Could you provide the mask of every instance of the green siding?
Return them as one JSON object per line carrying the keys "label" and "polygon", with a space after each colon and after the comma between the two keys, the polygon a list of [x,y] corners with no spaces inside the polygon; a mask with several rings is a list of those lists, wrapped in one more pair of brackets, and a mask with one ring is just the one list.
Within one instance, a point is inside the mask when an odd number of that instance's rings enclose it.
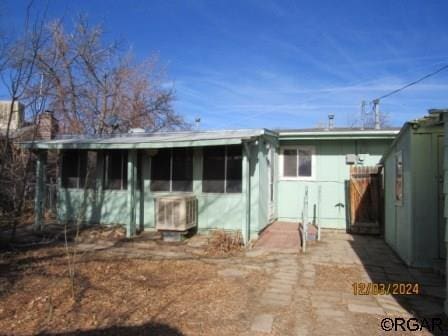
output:
{"label": "green siding", "polygon": [[[251,232],[256,233],[262,230],[271,222],[277,218],[276,201],[276,182],[277,178],[276,173],[277,160],[276,155],[278,143],[272,138],[265,138],[264,141],[260,141],[258,151],[258,181],[259,179],[258,195],[257,199],[253,199],[258,202],[258,221],[252,224]],[[274,186],[273,195],[274,193],[273,212],[271,218],[269,217],[270,195],[269,166],[268,162],[269,158],[269,152],[270,148],[274,154],[274,162],[270,163],[274,166]]]}
{"label": "green siding", "polygon": [[[411,188],[412,184],[411,169],[411,133],[405,133],[395,145],[393,149],[387,157],[385,163],[385,221],[385,240],[400,256],[403,260],[409,264],[411,260],[412,215],[412,197]],[[401,204],[397,203],[395,199],[396,153],[402,152],[403,174],[403,198]]]}
{"label": "green siding", "polygon": [[363,165],[372,166],[378,164],[383,154],[393,140],[342,140],[336,141],[299,140],[295,141],[281,141],[279,146],[315,146],[315,178],[311,180],[289,180],[279,177],[278,186],[278,216],[280,220],[291,221],[298,221],[301,216],[306,185],[309,190],[309,220],[313,221],[317,211],[319,186],[321,189],[321,225],[325,228],[345,229],[347,224],[346,207],[346,183],[349,179],[350,165],[346,164],[346,154],[362,154],[364,158]]}
{"label": "green siding", "polygon": [[64,221],[78,221],[84,223],[118,224],[127,225],[129,221],[129,217],[130,211],[128,207],[127,192],[125,191],[106,190],[100,193],[95,193],[89,190],[85,191],[80,189],[68,189],[60,188],[58,195],[58,217]]}
{"label": "green siding", "polygon": [[[430,267],[434,260],[438,258],[439,237],[438,226],[438,166],[437,137],[441,135],[442,126],[433,126],[431,127],[422,127],[417,130],[408,127],[397,141],[385,159],[385,240],[400,256],[408,265]],[[395,200],[395,154],[401,151],[403,160],[403,201],[399,205]]]}
{"label": "green siding", "polygon": [[438,212],[437,171],[437,140],[434,133],[428,133],[422,134],[416,133],[413,137],[412,163],[413,193],[413,232],[415,236],[413,243],[413,265],[418,266],[430,266],[433,259],[438,258]]}

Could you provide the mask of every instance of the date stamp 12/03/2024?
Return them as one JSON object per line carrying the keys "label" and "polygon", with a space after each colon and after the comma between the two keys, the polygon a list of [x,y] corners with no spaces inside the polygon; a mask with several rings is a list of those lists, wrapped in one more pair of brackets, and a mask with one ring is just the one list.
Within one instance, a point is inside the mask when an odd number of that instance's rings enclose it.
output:
{"label": "date stamp 12/03/2024", "polygon": [[417,283],[374,283],[358,282],[352,283],[353,295],[416,295],[420,294],[420,285]]}

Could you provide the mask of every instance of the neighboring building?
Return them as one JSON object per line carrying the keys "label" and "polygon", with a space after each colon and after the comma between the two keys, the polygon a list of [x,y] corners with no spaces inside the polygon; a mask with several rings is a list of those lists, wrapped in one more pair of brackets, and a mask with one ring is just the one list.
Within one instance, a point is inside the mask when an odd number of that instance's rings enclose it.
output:
{"label": "neighboring building", "polygon": [[445,211],[448,207],[443,199],[448,200],[444,195],[448,192],[444,186],[444,174],[448,173],[448,168],[443,156],[447,149],[445,133],[447,114],[439,111],[434,111],[423,118],[405,123],[395,141],[383,157],[385,184],[385,240],[399,255],[408,265],[423,267],[445,267],[446,252],[445,239]]}
{"label": "neighboring building", "polygon": [[[23,126],[24,120],[24,106],[22,103],[15,101],[13,109],[13,113],[11,117],[10,125],[9,129],[12,131],[19,129]],[[11,101],[0,101],[0,130],[7,130],[8,124],[11,108]]]}
{"label": "neighboring building", "polygon": [[[155,199],[160,196],[182,193],[194,194],[198,203],[198,230],[221,229],[242,231],[245,241],[256,238],[259,232],[274,220],[297,221],[302,211],[305,186],[309,187],[309,209],[319,206],[321,224],[327,228],[346,229],[346,196],[345,185],[350,176],[350,165],[375,166],[396,135],[397,130],[360,130],[348,129],[316,130],[287,130],[276,132],[262,129],[252,130],[172,132],[149,134],[129,134],[99,138],[77,138],[42,141],[27,145],[39,150],[38,178],[42,178],[45,167],[46,150],[56,149],[61,151],[62,157],[58,213],[61,220],[69,221],[82,219],[82,222],[126,225],[128,235],[133,235],[139,229],[150,229],[155,227]],[[321,189],[320,203],[317,198],[317,189]],[[87,178],[88,166],[94,173]],[[309,215],[310,222],[315,212]]]}

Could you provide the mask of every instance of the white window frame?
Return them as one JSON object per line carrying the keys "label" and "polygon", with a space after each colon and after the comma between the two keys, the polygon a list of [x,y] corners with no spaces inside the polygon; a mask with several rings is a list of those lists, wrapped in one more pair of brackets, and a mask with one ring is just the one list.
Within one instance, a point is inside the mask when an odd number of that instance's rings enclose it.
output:
{"label": "white window frame", "polygon": [[[316,151],[315,146],[308,146],[298,145],[294,146],[293,145],[289,146],[281,146],[280,149],[279,172],[280,180],[289,180],[308,181],[316,179]],[[299,150],[303,150],[303,149],[311,151],[311,176],[284,176],[284,151],[292,149],[297,150],[297,170],[299,166]]]}

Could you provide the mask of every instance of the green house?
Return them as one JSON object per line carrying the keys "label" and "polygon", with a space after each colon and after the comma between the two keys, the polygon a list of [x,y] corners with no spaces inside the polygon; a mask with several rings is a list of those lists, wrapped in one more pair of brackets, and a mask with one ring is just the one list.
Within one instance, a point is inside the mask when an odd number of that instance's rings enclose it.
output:
{"label": "green house", "polygon": [[[347,184],[350,178],[350,167],[355,165],[369,167],[378,165],[382,156],[399,131],[395,129],[379,130],[358,130],[350,128],[344,129],[339,128],[330,130],[320,129],[309,129],[283,130],[279,131],[279,164],[280,168],[278,179],[278,219],[284,221],[300,221],[303,207],[303,201],[306,188],[308,192],[308,222],[319,222],[322,228],[339,229],[348,229],[349,223],[349,199]],[[311,171],[299,172],[290,174],[284,163],[291,160],[287,157],[297,153],[299,166],[302,160],[311,160]]]}
{"label": "green house", "polygon": [[55,151],[61,156],[57,212],[60,221],[79,221],[86,223],[119,224],[125,226],[129,237],[141,230],[155,229],[155,200],[166,195],[183,194],[194,195],[197,201],[197,220],[198,230],[222,229],[240,231],[245,241],[257,238],[259,233],[272,221],[297,221],[302,217],[305,190],[308,190],[309,212],[306,217],[311,221],[318,219],[324,228],[345,229],[347,224],[346,205],[347,196],[345,186],[350,174],[350,167],[354,165],[371,166],[376,165],[399,131],[393,130],[317,129],[276,130],[257,129],[253,130],[205,131],[124,134],[98,138],[76,137],[34,142],[25,145],[38,153],[36,201],[36,225],[41,226],[45,191],[45,176],[47,151]]}
{"label": "green house", "polygon": [[445,243],[445,196],[446,190],[444,175],[447,171],[447,164],[444,160],[446,149],[444,134],[446,125],[446,112],[434,111],[425,117],[405,123],[396,139],[383,157],[385,185],[385,240],[400,256],[409,265],[423,267],[445,267],[446,250]]}

